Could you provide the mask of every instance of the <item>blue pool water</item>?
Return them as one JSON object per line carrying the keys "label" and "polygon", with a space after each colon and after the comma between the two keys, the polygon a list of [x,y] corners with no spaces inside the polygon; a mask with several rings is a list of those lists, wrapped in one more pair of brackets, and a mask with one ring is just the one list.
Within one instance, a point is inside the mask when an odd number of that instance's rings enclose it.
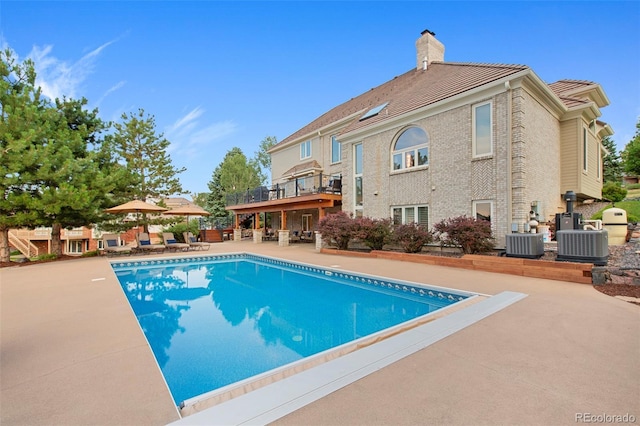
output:
{"label": "blue pool water", "polygon": [[176,404],[202,394],[361,338],[432,312],[469,297],[465,292],[455,293],[393,281],[282,261],[248,254],[238,254],[177,259],[162,259],[138,262],[113,262],[112,266],[159,364]]}

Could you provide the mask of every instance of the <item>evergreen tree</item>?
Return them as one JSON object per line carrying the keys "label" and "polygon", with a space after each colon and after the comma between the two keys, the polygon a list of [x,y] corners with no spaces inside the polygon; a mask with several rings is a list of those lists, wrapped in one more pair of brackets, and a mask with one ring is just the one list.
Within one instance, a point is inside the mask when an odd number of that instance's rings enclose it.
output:
{"label": "evergreen tree", "polygon": [[[118,156],[124,160],[127,168],[134,176],[134,183],[130,188],[130,198],[146,201],[150,199],[158,199],[184,192],[177,174],[184,172],[186,168],[177,168],[173,166],[167,150],[170,144],[163,134],[156,134],[155,118],[151,115],[146,115],[143,109],[139,109],[137,114],[122,114],[123,123],[114,123],[115,132],[112,141]],[[143,222],[146,228],[146,215],[143,215]]]}
{"label": "evergreen tree", "polygon": [[43,223],[52,228],[51,252],[58,255],[62,255],[61,230],[75,227],[88,226],[100,221],[104,216],[103,209],[111,206],[111,195],[118,186],[116,180],[125,178],[125,174],[116,172],[115,160],[107,149],[102,149],[100,135],[107,126],[98,116],[98,110],[89,111],[84,108],[87,103],[86,99],[74,100],[64,98],[56,101],[49,115],[50,130],[44,151],[44,155],[37,175],[40,188],[41,202],[38,212]]}
{"label": "evergreen tree", "polygon": [[609,153],[603,157],[603,172],[604,182],[621,182],[623,171],[621,159],[617,152],[615,143],[608,135],[602,139],[602,144]]}
{"label": "evergreen tree", "polygon": [[39,194],[35,179],[41,157],[39,144],[43,142],[47,123],[43,114],[46,110],[46,102],[42,99],[40,91],[35,88],[36,73],[33,62],[28,60],[19,65],[9,50],[0,52],[0,192],[2,196],[0,200],[0,261],[5,262],[10,261],[9,244],[9,229],[25,227],[34,225],[38,218],[34,208],[37,203]]}
{"label": "evergreen tree", "polygon": [[626,145],[622,155],[625,170],[628,174],[636,176],[640,176],[640,118],[636,124],[636,132],[632,140]]}

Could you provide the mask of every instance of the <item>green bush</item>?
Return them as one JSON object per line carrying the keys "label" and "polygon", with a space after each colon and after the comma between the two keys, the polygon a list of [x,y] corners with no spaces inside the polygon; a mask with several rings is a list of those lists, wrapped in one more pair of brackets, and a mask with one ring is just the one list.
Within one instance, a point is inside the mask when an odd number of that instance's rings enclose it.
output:
{"label": "green bush", "polygon": [[433,234],[426,228],[415,223],[411,223],[409,224],[398,224],[393,227],[392,241],[400,247],[405,253],[419,253],[425,244],[431,243],[433,240]]}
{"label": "green bush", "polygon": [[354,219],[344,211],[339,211],[339,212],[327,215],[319,221],[317,230],[323,236],[321,237],[331,244],[336,245],[339,250],[347,250],[350,241],[355,237],[356,231],[356,224]]}
{"label": "green bush", "polygon": [[35,257],[31,260],[36,261],[53,260],[57,259],[58,256],[57,255],[53,253],[48,253],[50,254],[43,254]]}
{"label": "green bush", "polygon": [[354,237],[359,239],[368,247],[373,250],[382,250],[384,246],[391,241],[392,228],[391,227],[391,219],[375,219],[367,217],[360,217],[355,219],[354,230]]}
{"label": "green bush", "polygon": [[489,251],[494,248],[494,240],[491,230],[490,222],[465,216],[457,217],[446,219],[434,225],[434,230],[443,245],[448,246],[460,247],[465,254],[481,253]]}
{"label": "green bush", "polygon": [[164,228],[162,232],[172,232],[177,242],[185,243],[183,233],[188,231],[192,233],[196,238],[199,234],[199,223],[198,219],[192,219],[188,225],[184,222],[177,223],[172,226]]}
{"label": "green bush", "polygon": [[602,194],[603,198],[608,200],[614,203],[624,200],[627,194],[627,189],[623,188],[618,182],[608,182],[603,185]]}
{"label": "green bush", "polygon": [[100,255],[99,250],[95,250],[93,251],[88,251],[82,254],[81,257],[94,257]]}
{"label": "green bush", "polygon": [[637,183],[633,184],[627,184],[626,187],[629,190],[640,189],[640,183]]}

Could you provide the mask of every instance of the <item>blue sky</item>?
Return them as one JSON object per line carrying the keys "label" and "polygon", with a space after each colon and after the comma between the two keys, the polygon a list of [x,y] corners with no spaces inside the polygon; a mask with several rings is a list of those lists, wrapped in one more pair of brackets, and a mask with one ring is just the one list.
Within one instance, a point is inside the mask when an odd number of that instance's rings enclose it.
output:
{"label": "blue sky", "polygon": [[205,192],[213,172],[230,149],[237,146],[252,157],[262,139],[274,135],[279,142],[326,111],[416,66],[415,41],[424,29],[430,29],[445,46],[445,61],[522,64],[530,66],[548,84],[563,78],[595,81],[602,85],[612,105],[602,109],[602,119],[611,125],[619,152],[632,139],[640,112],[640,1],[489,2],[365,1],[271,2],[223,1],[24,1],[0,0],[0,46],[12,49],[19,59],[30,57],[36,62],[40,85],[49,96],[87,97],[91,108],[98,108],[103,120],[119,120],[121,114],[135,112],[140,108],[155,116],[157,131],[171,141],[170,154],[175,166],[188,168],[179,178],[189,192]]}

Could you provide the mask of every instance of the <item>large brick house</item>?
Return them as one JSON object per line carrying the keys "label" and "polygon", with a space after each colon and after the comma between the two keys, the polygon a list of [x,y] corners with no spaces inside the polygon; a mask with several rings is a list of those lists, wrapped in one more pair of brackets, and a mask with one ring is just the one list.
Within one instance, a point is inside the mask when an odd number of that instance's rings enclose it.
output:
{"label": "large brick house", "polygon": [[252,198],[227,208],[239,214],[270,212],[274,226],[284,230],[311,230],[323,214],[340,209],[361,216],[392,218],[398,222],[419,222],[430,227],[442,219],[462,215],[480,217],[490,220],[499,245],[504,245],[504,235],[516,229],[523,232],[532,210],[541,222],[549,221],[566,207],[562,195],[570,190],[577,194],[579,202],[601,198],[603,137],[612,134],[611,127],[599,120],[601,108],[609,104],[608,98],[599,84],[580,80],[563,80],[550,84],[544,82],[526,65],[444,62],[444,47],[431,31],[424,31],[416,42],[417,58],[416,67],[330,110],[284,139],[271,149],[273,187],[267,198]]}

